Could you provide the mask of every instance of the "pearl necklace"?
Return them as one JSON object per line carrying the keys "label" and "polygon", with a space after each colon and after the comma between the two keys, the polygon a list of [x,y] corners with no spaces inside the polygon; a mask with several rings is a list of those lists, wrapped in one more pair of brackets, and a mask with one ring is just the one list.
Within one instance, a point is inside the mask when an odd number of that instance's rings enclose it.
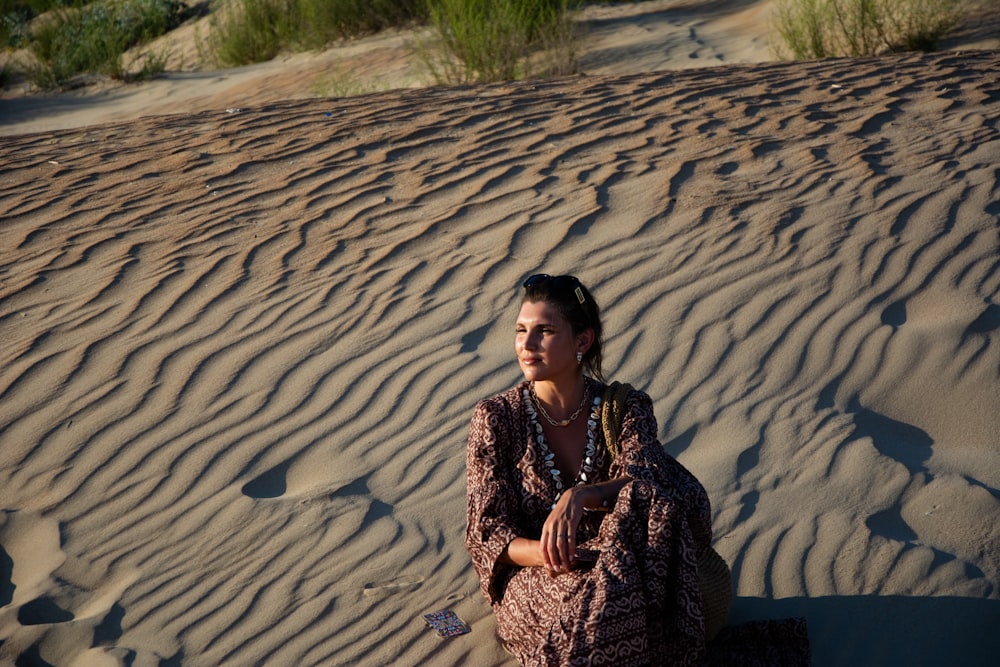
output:
{"label": "pearl necklace", "polygon": [[[538,421],[529,389],[525,388],[522,393],[525,405],[535,432],[536,438],[544,464],[552,476],[556,491],[556,495],[551,507],[554,509],[564,489],[559,469],[555,467],[554,454],[549,449],[546,443],[542,426]],[[594,396],[590,417],[588,421],[587,441],[582,468],[578,476],[575,486],[580,486],[589,482],[596,456],[596,429],[601,420],[601,396]]]}
{"label": "pearl necklace", "polygon": [[530,395],[535,405],[544,418],[552,425],[558,427],[566,427],[576,419],[586,405],[589,394],[589,386],[585,385],[585,388],[580,405],[567,419],[559,421],[555,420],[547,413],[537,395],[534,388],[534,384],[529,384]]}

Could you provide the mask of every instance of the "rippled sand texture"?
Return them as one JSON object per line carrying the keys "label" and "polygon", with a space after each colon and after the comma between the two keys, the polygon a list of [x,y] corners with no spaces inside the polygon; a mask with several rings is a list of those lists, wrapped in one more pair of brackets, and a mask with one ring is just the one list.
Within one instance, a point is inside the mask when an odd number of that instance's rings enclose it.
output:
{"label": "rippled sand texture", "polygon": [[[589,283],[605,308],[609,373],[653,395],[666,447],[702,479],[713,497],[717,549],[732,563],[739,593],[734,620],[804,613],[809,619],[818,664],[994,664],[1000,593],[1000,54],[975,53],[784,64],[482,87],[394,92],[339,101],[307,101],[5,138],[0,156],[0,656],[67,664],[192,665],[509,665],[463,549],[466,424],[475,401],[518,381],[511,336],[520,280],[534,272],[573,272]],[[474,626],[472,635],[441,641],[422,625],[420,614],[451,607]]]}

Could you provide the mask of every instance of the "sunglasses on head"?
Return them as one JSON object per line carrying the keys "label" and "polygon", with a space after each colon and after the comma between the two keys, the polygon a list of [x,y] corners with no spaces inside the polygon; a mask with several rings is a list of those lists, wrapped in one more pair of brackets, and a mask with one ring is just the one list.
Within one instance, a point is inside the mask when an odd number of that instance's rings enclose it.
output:
{"label": "sunglasses on head", "polygon": [[584,305],[586,299],[580,282],[576,277],[569,275],[551,276],[547,274],[535,274],[528,278],[522,285],[526,289],[538,286],[550,282],[554,288],[559,290],[566,289],[572,290],[576,297],[580,305]]}

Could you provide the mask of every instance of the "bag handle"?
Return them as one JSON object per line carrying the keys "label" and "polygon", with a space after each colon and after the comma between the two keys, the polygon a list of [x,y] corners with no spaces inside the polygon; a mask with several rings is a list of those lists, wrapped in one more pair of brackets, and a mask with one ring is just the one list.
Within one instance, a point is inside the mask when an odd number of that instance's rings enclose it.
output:
{"label": "bag handle", "polygon": [[615,381],[605,387],[602,397],[602,424],[608,450],[612,461],[619,455],[620,449],[618,441],[621,431],[621,422],[626,410],[626,398],[633,389],[632,385]]}

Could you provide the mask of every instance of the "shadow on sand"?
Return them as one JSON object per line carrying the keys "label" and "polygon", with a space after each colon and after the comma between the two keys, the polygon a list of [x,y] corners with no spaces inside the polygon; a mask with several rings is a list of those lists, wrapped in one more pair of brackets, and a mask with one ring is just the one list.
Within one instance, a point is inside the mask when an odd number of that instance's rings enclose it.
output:
{"label": "shadow on sand", "polygon": [[1000,663],[1000,600],[957,597],[919,597],[870,595],[772,599],[736,597],[730,616],[730,624],[765,618],[802,617],[807,618],[814,667],[906,665],[910,667],[956,665],[967,667],[992,667]]}

